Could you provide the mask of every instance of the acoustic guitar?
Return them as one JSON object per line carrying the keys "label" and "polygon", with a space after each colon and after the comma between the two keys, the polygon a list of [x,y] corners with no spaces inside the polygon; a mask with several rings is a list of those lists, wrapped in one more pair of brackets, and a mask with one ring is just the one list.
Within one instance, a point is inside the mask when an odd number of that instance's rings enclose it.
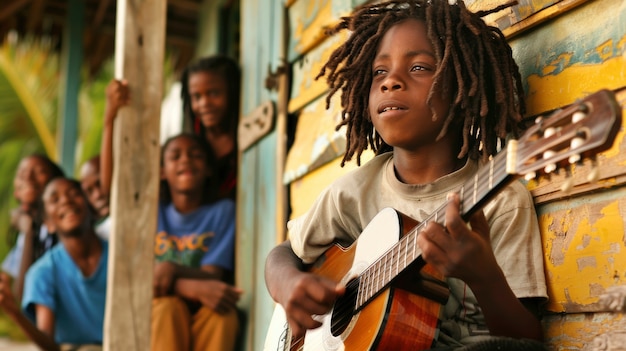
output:
{"label": "acoustic guitar", "polygon": [[[423,225],[390,207],[379,212],[367,226],[356,241],[348,247],[334,245],[318,258],[308,271],[346,285],[346,293],[336,301],[331,311],[315,318],[322,323],[321,327],[307,331],[304,336],[292,336],[284,311],[280,305],[276,306],[265,341],[264,350],[349,351],[374,350],[421,350],[430,348],[438,332],[438,318],[441,305],[447,301],[448,291],[444,278],[422,259],[420,250],[415,241]],[[612,91],[601,90],[545,118],[540,118],[517,140],[510,140],[505,148],[483,165],[458,191],[461,201],[461,216],[467,220],[506,185],[524,175],[528,180],[579,164],[590,158],[595,161],[595,155],[611,147],[621,125],[621,109]],[[444,220],[446,204],[443,204],[422,223],[433,221],[440,223]]]}

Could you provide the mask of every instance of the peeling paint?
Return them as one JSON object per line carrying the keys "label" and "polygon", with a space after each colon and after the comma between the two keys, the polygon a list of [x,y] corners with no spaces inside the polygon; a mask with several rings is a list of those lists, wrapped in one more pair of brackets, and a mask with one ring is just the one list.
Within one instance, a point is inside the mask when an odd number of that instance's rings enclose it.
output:
{"label": "peeling paint", "polygon": [[576,260],[579,273],[580,272],[581,272],[586,268],[590,267],[595,268],[596,266],[596,260],[594,256],[586,256],[588,257],[583,257],[579,258]]}
{"label": "peeling paint", "polygon": [[616,332],[620,332],[626,330],[626,320],[623,314],[619,313],[574,313],[572,314],[561,314],[544,316],[542,322],[544,326],[545,342],[548,349],[561,351],[566,350],[585,350],[593,344],[595,338],[601,335],[605,335],[609,336]]}
{"label": "peeling paint", "polygon": [[603,308],[598,304],[598,298],[607,288],[616,284],[615,272],[621,272],[626,265],[626,258],[623,254],[625,246],[623,241],[624,233],[624,206],[626,202],[623,198],[606,200],[601,193],[587,196],[582,196],[574,201],[563,201],[552,205],[542,206],[539,211],[539,220],[545,251],[544,250],[550,300],[548,308],[553,311],[591,311]]}
{"label": "peeling paint", "polygon": [[[568,12],[567,16],[561,16],[537,28],[530,33],[516,37],[511,42],[515,58],[525,79],[525,88],[528,94],[529,113],[533,115],[569,104],[575,99],[603,88],[615,89],[626,85],[626,2],[594,1]],[[582,27],[579,23],[586,23]]]}

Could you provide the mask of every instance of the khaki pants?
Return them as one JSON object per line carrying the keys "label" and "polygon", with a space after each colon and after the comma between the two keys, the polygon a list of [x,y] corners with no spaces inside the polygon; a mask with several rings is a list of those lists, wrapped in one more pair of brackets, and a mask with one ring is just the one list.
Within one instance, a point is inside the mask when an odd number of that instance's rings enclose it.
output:
{"label": "khaki pants", "polygon": [[185,302],[177,297],[168,296],[153,299],[152,305],[151,338],[151,351],[233,351],[238,331],[238,316],[234,310],[224,316],[202,306],[195,314],[191,314]]}

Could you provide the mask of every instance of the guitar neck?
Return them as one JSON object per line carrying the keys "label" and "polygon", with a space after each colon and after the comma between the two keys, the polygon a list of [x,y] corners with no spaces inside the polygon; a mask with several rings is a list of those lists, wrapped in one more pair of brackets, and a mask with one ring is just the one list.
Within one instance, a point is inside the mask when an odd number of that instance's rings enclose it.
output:
{"label": "guitar neck", "polygon": [[[447,202],[436,210],[424,221],[410,230],[393,246],[383,255],[366,269],[362,273],[359,277],[358,295],[356,305],[357,311],[365,306],[370,300],[384,289],[395,278],[414,262],[422,261],[421,252],[416,242],[419,234],[426,224],[433,221],[443,225]],[[509,150],[503,150],[489,160],[488,164],[480,168],[477,173],[458,190],[461,203],[460,208],[462,218],[467,220],[489,200],[503,188],[517,177],[508,170],[510,162],[515,162],[508,159],[507,155],[515,155],[515,152],[506,152],[516,147],[516,143],[513,139],[508,146]]]}

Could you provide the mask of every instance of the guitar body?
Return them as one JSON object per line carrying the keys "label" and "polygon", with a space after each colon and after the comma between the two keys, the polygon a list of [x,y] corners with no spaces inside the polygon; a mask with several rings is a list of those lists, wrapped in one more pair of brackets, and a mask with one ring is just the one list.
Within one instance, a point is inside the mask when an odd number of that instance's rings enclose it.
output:
{"label": "guitar body", "polygon": [[[361,309],[355,313],[351,306],[347,306],[339,301],[329,313],[318,317],[323,324],[320,328],[309,330],[303,338],[296,339],[291,336],[284,312],[281,306],[277,305],[265,343],[265,350],[291,350],[321,351],[342,350],[349,351],[372,350],[421,350],[430,348],[435,337],[440,307],[439,303],[408,291],[391,286],[384,289]],[[390,208],[380,212],[368,225],[355,243],[347,248],[336,245],[327,250],[311,267],[310,272],[344,284],[355,278],[397,242],[404,232],[403,224],[414,221]],[[340,334],[331,330],[333,315],[348,310],[350,320]],[[432,271],[427,265],[424,269]]]}

